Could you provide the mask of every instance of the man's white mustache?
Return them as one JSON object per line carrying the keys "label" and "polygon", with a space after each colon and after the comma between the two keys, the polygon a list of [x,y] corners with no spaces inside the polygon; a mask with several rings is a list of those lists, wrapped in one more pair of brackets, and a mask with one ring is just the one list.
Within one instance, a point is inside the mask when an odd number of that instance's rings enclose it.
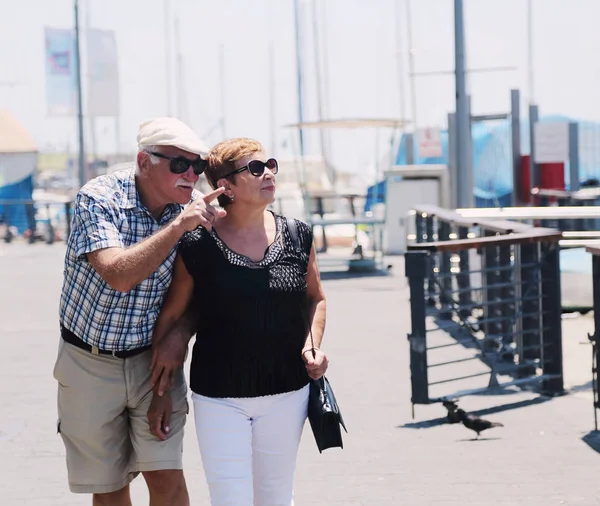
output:
{"label": "man's white mustache", "polygon": [[184,187],[193,188],[194,186],[195,185],[191,182],[181,178],[180,178],[176,181],[175,186],[178,187]]}

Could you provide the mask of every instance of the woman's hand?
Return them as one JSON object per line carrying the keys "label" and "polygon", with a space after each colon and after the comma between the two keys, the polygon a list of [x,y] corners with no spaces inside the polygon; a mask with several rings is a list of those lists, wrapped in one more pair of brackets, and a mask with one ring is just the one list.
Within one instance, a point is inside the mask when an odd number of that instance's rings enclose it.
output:
{"label": "woman's hand", "polygon": [[[302,357],[305,363],[307,372],[310,378],[316,380],[321,378],[325,373],[328,367],[328,359],[324,352],[317,348],[308,348],[303,350]],[[313,355],[313,349],[314,351],[314,358]]]}

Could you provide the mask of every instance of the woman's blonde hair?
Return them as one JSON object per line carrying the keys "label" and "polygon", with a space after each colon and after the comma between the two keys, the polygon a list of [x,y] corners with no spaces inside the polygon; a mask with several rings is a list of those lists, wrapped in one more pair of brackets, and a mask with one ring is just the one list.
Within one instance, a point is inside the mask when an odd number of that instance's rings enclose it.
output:
{"label": "woman's blonde hair", "polygon": [[[205,173],[208,182],[213,189],[217,189],[217,181],[227,174],[235,170],[235,162],[245,156],[253,154],[257,152],[264,151],[262,144],[255,140],[248,138],[234,138],[219,143],[212,148],[208,156],[208,164]],[[218,197],[219,204],[223,207],[231,204],[231,199],[223,194]],[[232,181],[235,179],[235,174],[227,177]]]}

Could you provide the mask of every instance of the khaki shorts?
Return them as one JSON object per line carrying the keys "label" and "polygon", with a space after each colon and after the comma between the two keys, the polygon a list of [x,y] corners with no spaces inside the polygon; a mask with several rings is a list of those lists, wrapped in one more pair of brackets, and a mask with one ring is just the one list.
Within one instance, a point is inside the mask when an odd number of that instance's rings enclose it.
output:
{"label": "khaki shorts", "polygon": [[61,340],[54,375],[58,383],[58,430],[65,444],[69,484],[70,490],[76,493],[108,493],[121,489],[132,481],[139,472],[175,469],[182,469],[183,430],[188,410],[186,383],[182,369],[173,387],[172,394],[173,411],[171,421],[171,431],[167,440],[163,442],[150,433],[147,414],[152,397],[150,378],[151,350],[146,351],[124,360],[107,355],[94,355]]}

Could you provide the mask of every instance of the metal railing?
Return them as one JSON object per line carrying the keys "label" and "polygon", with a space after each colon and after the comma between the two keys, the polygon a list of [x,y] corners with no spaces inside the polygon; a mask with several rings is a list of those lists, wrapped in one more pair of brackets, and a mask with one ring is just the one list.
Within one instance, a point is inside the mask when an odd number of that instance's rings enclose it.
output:
{"label": "metal railing", "polygon": [[416,241],[409,245],[406,255],[406,274],[409,280],[411,304],[410,363],[413,406],[516,385],[535,384],[545,393],[557,394],[563,391],[559,251],[560,232],[515,222],[475,220],[468,219],[455,212],[431,206],[423,206],[416,209],[415,216]]}
{"label": "metal railing", "polygon": [[557,229],[564,233],[560,243],[561,248],[583,248],[591,244],[600,244],[600,206],[571,206],[525,207],[483,208],[472,208],[458,209],[454,212],[473,223],[483,220],[487,222],[500,220],[504,221],[511,220],[515,223],[522,223],[534,226]]}

